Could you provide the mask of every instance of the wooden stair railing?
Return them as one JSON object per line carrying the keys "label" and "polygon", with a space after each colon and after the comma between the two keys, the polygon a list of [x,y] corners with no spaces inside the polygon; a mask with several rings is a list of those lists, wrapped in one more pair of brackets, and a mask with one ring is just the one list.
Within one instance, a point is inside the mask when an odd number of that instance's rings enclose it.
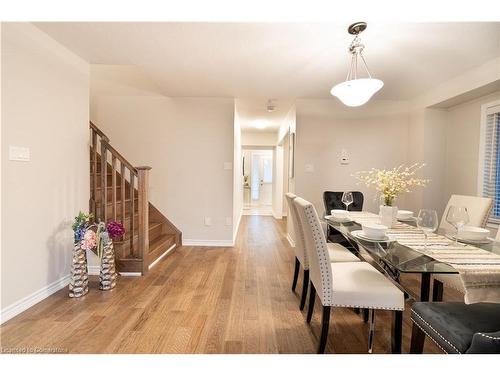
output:
{"label": "wooden stair railing", "polygon": [[[135,271],[139,271],[144,275],[153,261],[152,256],[161,255],[161,249],[152,249],[154,253],[150,254],[150,241],[149,237],[150,225],[149,180],[150,167],[146,166],[135,167],[130,163],[111,145],[108,137],[94,124],[90,121],[91,143],[90,151],[91,171],[90,211],[94,214],[95,219],[105,221],[109,219],[122,222],[129,235],[124,237],[121,245],[127,247],[127,254],[122,256],[124,260],[117,259],[118,268],[127,261],[135,261]],[[151,206],[156,224],[160,223],[165,228],[160,231],[164,234],[174,236],[176,245],[181,245],[181,232],[155,208]]]}

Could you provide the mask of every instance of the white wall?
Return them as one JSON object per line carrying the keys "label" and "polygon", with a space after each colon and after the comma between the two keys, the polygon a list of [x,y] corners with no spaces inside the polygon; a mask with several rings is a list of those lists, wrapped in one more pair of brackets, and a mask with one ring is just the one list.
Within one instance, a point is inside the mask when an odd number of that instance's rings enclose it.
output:
{"label": "white wall", "polygon": [[[231,245],[233,236],[233,170],[224,170],[224,162],[234,163],[234,100],[227,98],[170,98],[158,95],[101,95],[93,93],[91,99],[91,120],[109,136],[112,145],[134,165],[148,165],[152,167],[150,174],[150,201],[182,231],[184,244],[220,244]],[[203,217],[211,217],[212,226],[205,226]]]}
{"label": "white wall", "polygon": [[500,90],[498,92],[449,108],[447,115],[446,142],[445,173],[446,187],[445,191],[448,198],[452,194],[479,195],[482,193],[477,191],[477,184],[479,159],[479,144],[481,120],[481,105],[500,99]]}
{"label": "white wall", "polygon": [[436,209],[440,216],[446,205],[445,190],[445,183],[446,135],[447,112],[441,109],[422,108],[417,110],[413,109],[409,114],[408,162],[409,163],[425,163],[425,166],[420,173],[420,177],[431,180],[425,188],[418,188],[411,195],[411,199],[407,199],[407,208],[417,213],[422,208]]}
{"label": "white wall", "polygon": [[[358,184],[352,174],[358,171],[368,170],[373,167],[378,168],[391,168],[407,162],[407,153],[409,121],[407,104],[403,102],[381,101],[372,101],[362,107],[352,108],[344,106],[335,99],[325,99],[323,100],[298,100],[296,104],[296,123],[297,131],[295,169],[295,193],[312,202],[320,215],[324,212],[322,195],[325,190],[339,191],[352,190],[362,191],[365,196],[365,209],[378,212],[379,201],[375,199],[375,191]],[[350,159],[349,165],[340,165],[341,149],[346,150]],[[403,197],[397,201],[399,207],[404,208],[407,197]],[[314,172],[306,172],[306,165],[313,166]]]}
{"label": "white wall", "polygon": [[[88,211],[89,195],[89,152],[88,148],[89,92],[89,65],[33,26],[25,23],[3,23],[2,28],[2,79],[1,83],[2,97],[2,216],[1,291],[2,320],[6,320],[66,284],[68,280],[73,245],[72,220],[80,210]],[[31,152],[31,162],[8,161],[8,145],[29,147]]]}
{"label": "white wall", "polygon": [[277,135],[276,133],[262,132],[253,132],[243,131],[242,133],[241,140],[242,146],[276,146],[276,139]]}
{"label": "white wall", "polygon": [[283,176],[284,158],[284,153],[282,145],[276,145],[273,150],[273,183],[272,187],[273,189],[272,206],[273,216],[277,219],[281,219],[283,216],[283,195],[284,193],[283,188],[284,174]]}

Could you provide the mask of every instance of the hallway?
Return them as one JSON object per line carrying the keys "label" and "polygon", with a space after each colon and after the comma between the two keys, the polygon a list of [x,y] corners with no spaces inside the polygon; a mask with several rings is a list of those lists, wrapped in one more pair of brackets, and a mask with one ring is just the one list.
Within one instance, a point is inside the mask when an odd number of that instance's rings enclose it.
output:
{"label": "hallway", "polygon": [[[97,279],[93,277],[89,294],[81,299],[69,299],[66,287],[3,325],[0,330],[2,351],[34,347],[66,353],[315,353],[320,329],[319,314],[320,308],[316,308],[311,327],[305,323],[305,316],[298,308],[299,299],[291,290],[293,253],[285,237],[286,222],[276,220],[269,216],[243,216],[235,248],[208,248],[182,247],[163,260],[144,278],[121,277],[115,290],[104,292],[97,291]],[[327,353],[366,353],[368,326],[351,309],[333,309]],[[374,353],[390,353],[390,313],[377,312]],[[403,352],[408,352],[411,328],[406,310],[403,331]],[[426,340],[425,352],[440,352],[438,348]],[[408,280],[408,286],[418,287],[416,281]],[[301,290],[300,279],[297,290]]]}

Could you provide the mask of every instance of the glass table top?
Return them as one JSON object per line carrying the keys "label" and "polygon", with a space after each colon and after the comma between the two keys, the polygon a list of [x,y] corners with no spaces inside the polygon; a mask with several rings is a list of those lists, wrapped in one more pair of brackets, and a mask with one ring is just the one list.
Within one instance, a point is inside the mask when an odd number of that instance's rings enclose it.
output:
{"label": "glass table top", "polygon": [[[324,219],[329,226],[342,234],[351,244],[354,243],[365,250],[376,260],[386,265],[394,271],[404,273],[429,273],[452,274],[457,272],[453,267],[445,263],[441,262],[397,242],[372,242],[355,237],[351,232],[362,229],[360,224],[353,222],[341,223],[327,219]],[[489,251],[500,254],[500,243],[495,241],[488,244],[474,245],[473,246]],[[408,224],[413,225],[410,221]],[[444,235],[445,233],[437,232]]]}

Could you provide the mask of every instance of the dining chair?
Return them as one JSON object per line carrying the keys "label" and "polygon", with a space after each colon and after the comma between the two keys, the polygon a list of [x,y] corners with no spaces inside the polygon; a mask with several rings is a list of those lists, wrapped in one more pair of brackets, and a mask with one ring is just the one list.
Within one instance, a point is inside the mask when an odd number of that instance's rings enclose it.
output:
{"label": "dining chair", "polygon": [[411,314],[413,325],[411,340],[410,353],[417,354],[422,353],[425,336],[431,338],[445,353],[456,354],[464,353],[473,354],[500,353],[500,304],[492,303],[485,303],[467,304],[460,302],[416,302],[412,305]]}
{"label": "dining chair", "polygon": [[[478,197],[474,196],[452,195],[448,202],[441,220],[439,230],[452,231],[455,229],[446,221],[446,216],[450,206],[459,206],[466,207],[469,217],[468,225],[480,227],[484,227],[486,224],[490,214],[493,202],[491,198]],[[466,293],[460,277],[456,274],[435,274],[433,277],[433,301],[442,301],[444,285],[446,285],[462,293]]]}
{"label": "dining chair", "polygon": [[[345,205],[342,202],[342,196],[344,192],[332,191],[324,191],[323,195],[323,199],[325,211],[325,215],[330,215],[332,209],[345,209]],[[348,243],[342,234],[336,230],[328,226],[327,231],[327,241],[335,243],[341,243],[347,245]],[[362,211],[363,207],[364,199],[363,193],[358,191],[353,191],[353,202],[348,209],[351,211]]]}
{"label": "dining chair", "polygon": [[[307,254],[305,248],[305,243],[303,225],[298,215],[297,210],[293,202],[296,198],[296,195],[292,193],[286,193],[285,196],[286,197],[293,225],[295,236],[295,244],[294,248],[295,256],[295,260],[294,275],[292,285],[292,291],[295,291],[301,264],[304,271],[303,274],[303,286],[300,304],[300,310],[304,310],[309,283],[309,263]],[[329,255],[332,262],[352,262],[359,261],[358,257],[352,253],[346,248],[339,244],[330,243],[328,246]]]}
{"label": "dining chair", "polygon": [[297,210],[298,215],[303,223],[305,246],[310,268],[310,296],[307,317],[307,323],[311,323],[314,307],[315,297],[317,293],[322,306],[322,326],[318,349],[318,353],[324,353],[328,336],[331,307],[365,308],[370,309],[370,325],[368,341],[368,352],[372,352],[373,339],[375,320],[375,310],[393,310],[392,339],[392,353],[401,353],[402,327],[402,313],[404,309],[404,295],[402,291],[372,266],[365,262],[331,262],[327,244],[316,210],[311,203],[301,198],[296,198],[293,202]]}

